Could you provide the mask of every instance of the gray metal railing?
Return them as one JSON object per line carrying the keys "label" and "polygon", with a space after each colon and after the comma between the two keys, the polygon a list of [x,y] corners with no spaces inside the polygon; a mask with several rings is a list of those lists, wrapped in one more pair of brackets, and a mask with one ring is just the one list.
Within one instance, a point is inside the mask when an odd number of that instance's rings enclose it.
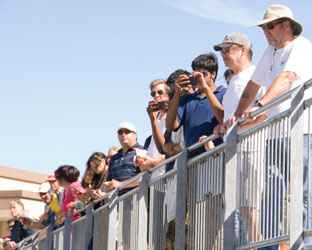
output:
{"label": "gray metal railing", "polygon": [[[311,148],[311,136],[303,137],[304,125],[310,127],[312,98],[303,95],[312,84],[311,80],[302,86],[290,91],[251,114],[255,116],[286,100],[291,99],[291,108],[275,117],[241,133],[237,133],[238,126],[244,122],[242,118],[228,130],[226,142],[197,156],[188,159],[188,154],[216,137],[212,135],[153,168],[138,175],[108,194],[77,212],[84,211],[85,215],[72,223],[70,215],[66,218],[64,226],[52,232],[51,226],[47,231],[46,236],[40,238],[38,233],[25,240],[33,239],[26,247],[22,241],[20,249],[79,249],[131,249],[148,249],[152,250],[169,249],[251,249],[286,242],[293,249],[301,249],[303,238],[312,236],[310,216],[312,214],[310,180],[312,163],[310,158]],[[151,180],[150,176],[156,169],[176,160],[176,168]],[[118,192],[140,178],[140,185],[123,195],[118,197]],[[305,217],[307,221],[303,224],[303,204],[307,207]],[[309,120],[303,120],[303,112],[309,112]],[[170,219],[173,223],[174,227],[167,228]],[[307,200],[304,204],[303,192]],[[306,181],[304,186],[302,180]]]}

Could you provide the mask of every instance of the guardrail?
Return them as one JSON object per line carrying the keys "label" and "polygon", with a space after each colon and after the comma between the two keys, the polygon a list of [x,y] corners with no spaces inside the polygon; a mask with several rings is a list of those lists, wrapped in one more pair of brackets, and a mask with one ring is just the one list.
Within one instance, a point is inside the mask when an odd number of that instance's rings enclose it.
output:
{"label": "guardrail", "polygon": [[[85,215],[72,223],[71,216],[66,217],[65,226],[54,231],[48,226],[46,236],[38,239],[38,233],[32,237],[32,242],[25,247],[22,241],[20,249],[74,249],[96,249],[152,249],[248,249],[288,242],[293,249],[298,249],[303,239],[312,235],[310,220],[306,219],[306,225],[303,225],[303,194],[305,194],[307,210],[304,218],[309,218],[312,213],[310,195],[310,168],[302,168],[304,159],[306,166],[312,166],[310,157],[311,143],[311,136],[303,138],[303,112],[310,112],[311,99],[304,99],[304,93],[312,84],[312,79],[302,86],[290,91],[251,114],[257,115],[285,100],[291,99],[291,108],[275,117],[238,135],[236,128],[245,121],[241,118],[228,132],[225,143],[188,160],[187,155],[210,140],[216,139],[213,134],[203,141],[192,146],[175,156],[168,159],[156,167],[138,175],[103,197],[86,206],[76,213],[84,211]],[[177,161],[177,168],[150,180],[151,174],[157,169],[173,161]],[[141,179],[140,186],[119,197],[117,192],[137,180]],[[168,221],[175,217],[175,227],[168,228]],[[303,176],[308,176],[302,185]],[[309,115],[308,126],[311,120]]]}

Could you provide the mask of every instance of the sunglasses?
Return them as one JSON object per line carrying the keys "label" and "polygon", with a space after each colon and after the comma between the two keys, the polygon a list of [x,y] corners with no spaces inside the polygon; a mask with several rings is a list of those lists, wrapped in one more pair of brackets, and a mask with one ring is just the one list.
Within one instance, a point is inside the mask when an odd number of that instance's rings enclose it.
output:
{"label": "sunglasses", "polygon": [[268,29],[269,30],[273,30],[277,25],[282,23],[286,21],[285,20],[281,20],[283,21],[280,21],[274,24],[270,23],[269,23],[266,25],[261,25],[261,27],[263,30]]}
{"label": "sunglasses", "polygon": [[131,132],[131,131],[127,129],[125,130],[120,130],[118,131],[118,135],[121,135],[125,133],[126,134],[130,134]]}
{"label": "sunglasses", "polygon": [[40,196],[43,196],[47,194],[48,193],[39,193]]}
{"label": "sunglasses", "polygon": [[[160,96],[164,94],[164,91],[163,90],[158,90],[157,92],[159,96],[160,94]],[[155,91],[152,91],[151,94],[152,97],[155,97],[156,93]]]}

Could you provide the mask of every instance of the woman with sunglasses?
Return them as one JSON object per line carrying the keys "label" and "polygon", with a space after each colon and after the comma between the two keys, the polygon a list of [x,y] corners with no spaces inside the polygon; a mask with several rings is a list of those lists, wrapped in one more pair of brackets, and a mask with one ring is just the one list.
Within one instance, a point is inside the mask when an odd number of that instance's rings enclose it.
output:
{"label": "woman with sunglasses", "polygon": [[[156,166],[160,163],[165,160],[165,155],[159,153],[156,143],[161,143],[162,146],[165,141],[164,136],[163,136],[166,130],[165,126],[166,116],[169,105],[169,97],[170,89],[165,80],[160,79],[152,81],[150,85],[151,95],[154,99],[148,103],[147,112],[149,116],[151,123],[152,131],[153,135],[147,148],[148,156],[146,160],[142,162],[138,162],[137,165],[142,172],[148,169]],[[165,169],[165,165],[152,173],[151,178],[158,176],[164,173]],[[157,136],[158,140],[153,139]]]}
{"label": "woman with sunglasses", "polygon": [[97,199],[103,196],[105,193],[101,187],[103,182],[104,181],[105,181],[107,176],[108,170],[107,158],[105,154],[101,152],[94,152],[89,158],[86,165],[87,165],[82,181],[82,185],[87,191],[81,198],[83,202],[87,203],[88,202],[92,199]]}

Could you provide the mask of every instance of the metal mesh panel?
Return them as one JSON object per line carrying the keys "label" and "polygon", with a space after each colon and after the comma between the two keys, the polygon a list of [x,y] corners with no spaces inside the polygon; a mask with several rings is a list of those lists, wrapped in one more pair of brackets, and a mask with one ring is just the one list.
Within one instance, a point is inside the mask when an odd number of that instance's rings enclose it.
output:
{"label": "metal mesh panel", "polygon": [[188,175],[188,185],[187,189],[188,199],[187,229],[187,241],[188,249],[193,250],[198,249],[222,249],[222,235],[223,213],[222,205],[224,169],[224,146],[220,150],[214,151],[206,156],[201,157],[189,166]]}
{"label": "metal mesh panel", "polygon": [[137,239],[138,231],[138,219],[139,221],[137,195],[136,193],[129,196],[125,193],[126,198],[121,197],[118,206],[119,210],[118,219],[118,227],[117,225],[118,236],[117,245],[118,249],[128,250],[132,250],[137,249],[138,245],[138,237]]}
{"label": "metal mesh panel", "polygon": [[79,250],[86,250],[84,249],[85,247],[85,219],[86,217],[84,216],[72,222],[72,249]]}
{"label": "metal mesh panel", "polygon": [[[176,172],[173,173],[165,178],[162,178],[153,183],[150,187],[149,206],[149,249],[154,250],[160,250],[164,249],[165,245],[167,228],[167,207],[170,206],[170,210],[175,209],[176,195]],[[170,233],[173,237],[169,237],[166,244],[174,246],[174,230]]]}
{"label": "metal mesh panel", "polygon": [[239,195],[238,207],[239,213],[239,244],[244,245],[255,242],[277,238],[289,234],[289,215],[290,193],[290,149],[289,118],[286,117],[280,120],[273,121],[263,128],[244,137],[238,145],[238,155],[239,183],[238,191]]}
{"label": "metal mesh panel", "polygon": [[64,228],[65,230],[64,226],[58,229],[53,232],[53,239],[54,237],[53,243],[54,241],[53,246],[53,250],[61,250],[63,249],[64,239]]}

